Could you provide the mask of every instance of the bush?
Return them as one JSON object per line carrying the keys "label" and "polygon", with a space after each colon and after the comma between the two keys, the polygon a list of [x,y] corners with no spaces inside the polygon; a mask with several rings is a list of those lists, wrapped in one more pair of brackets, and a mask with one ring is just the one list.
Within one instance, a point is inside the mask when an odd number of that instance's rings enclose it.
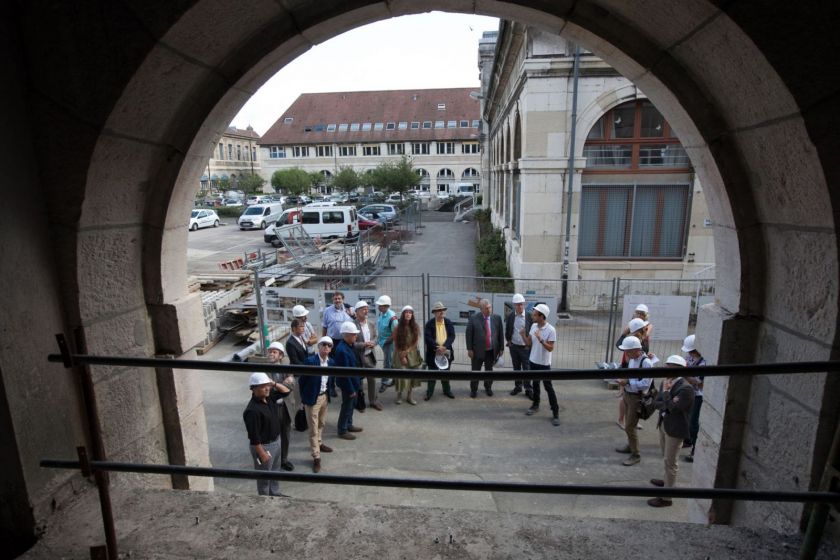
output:
{"label": "bush", "polygon": [[[489,210],[483,210],[476,213],[476,217],[480,230],[480,238],[477,246],[476,265],[479,276],[506,278],[511,277],[507,262],[507,256],[505,250],[505,241],[500,231],[492,227],[489,222]],[[486,281],[484,290],[495,292],[514,292],[514,284],[512,280],[500,280]]]}
{"label": "bush", "polygon": [[243,206],[238,207],[226,206],[214,208],[215,210],[220,217],[229,218],[238,218],[247,207]]}

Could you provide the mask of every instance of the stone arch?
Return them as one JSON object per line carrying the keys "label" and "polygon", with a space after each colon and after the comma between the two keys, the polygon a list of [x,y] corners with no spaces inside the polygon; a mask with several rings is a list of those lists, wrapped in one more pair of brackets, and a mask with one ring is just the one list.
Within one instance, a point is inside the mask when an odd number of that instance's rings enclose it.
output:
{"label": "stone arch", "polygon": [[[277,3],[239,3],[249,18],[231,18],[221,3],[199,0],[184,8],[161,2],[161,10],[135,13],[121,5],[114,7],[126,23],[118,38],[95,37],[102,42],[75,67],[62,68],[53,54],[34,46],[79,46],[93,37],[86,28],[66,28],[60,10],[46,15],[32,34],[33,75],[34,103],[46,105],[56,119],[34,125],[32,134],[45,139],[53,135],[79,138],[72,146],[57,146],[39,174],[54,198],[47,218],[56,237],[63,323],[86,327],[91,352],[125,354],[187,353],[200,338],[200,302],[186,290],[184,259],[164,259],[166,255],[186,252],[186,214],[206,161],[236,110],[279,68],[315,44],[361,24],[415,12],[462,6],[441,0],[419,4],[363,1],[350,4],[308,1],[288,10]],[[802,83],[792,57],[775,47],[780,31],[737,5],[723,12],[711,2],[664,0],[655,12],[631,3],[612,3],[608,10],[598,2],[583,0],[573,3],[526,2],[463,3],[464,10],[513,19],[568,36],[596,52],[644,91],[676,129],[703,182],[716,230],[716,253],[720,269],[717,307],[707,311],[710,338],[723,340],[702,349],[710,358],[728,362],[834,357],[838,317],[837,235],[833,215],[836,193],[827,188],[826,174],[836,181],[835,134],[825,123],[837,123],[824,102],[838,91],[832,82],[817,95]],[[118,459],[161,459],[173,434],[162,429],[167,404],[150,406],[165,385],[175,394],[176,383],[144,375],[141,381],[148,394],[132,400],[133,409],[117,415],[106,398],[119,390],[111,379],[99,378],[104,414],[118,421],[106,443]],[[824,378],[812,377],[824,405],[816,411],[797,405],[807,412],[802,447],[773,475],[757,469],[760,459],[750,455],[747,473],[767,484],[788,487],[793,471],[813,482],[822,448],[836,425],[837,405]],[[728,466],[711,471],[720,485],[739,485],[737,459],[747,455],[743,443],[773,443],[772,437],[733,426],[746,423],[749,407],[743,406],[743,417],[723,422]],[[118,442],[122,419],[136,413],[145,431],[129,447]],[[192,402],[190,412],[177,411],[175,421],[201,423],[200,406]],[[784,395],[790,381],[762,382],[762,390]],[[722,387],[721,400],[742,390],[748,405],[751,387]],[[760,518],[761,505],[743,506],[742,519]],[[782,521],[795,519],[798,506],[784,506]],[[809,287],[792,300],[790,286]],[[806,25],[797,37],[810,45]],[[191,441],[184,441],[181,452],[189,457]],[[136,449],[146,444],[154,450],[146,455]],[[93,31],[107,31],[108,25],[100,22]],[[500,157],[511,144],[503,138]]]}

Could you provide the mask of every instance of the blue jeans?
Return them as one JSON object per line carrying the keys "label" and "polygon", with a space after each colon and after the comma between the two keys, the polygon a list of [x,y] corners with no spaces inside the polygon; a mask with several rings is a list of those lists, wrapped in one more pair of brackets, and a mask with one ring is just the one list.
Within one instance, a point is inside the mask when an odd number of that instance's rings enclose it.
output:
{"label": "blue jeans", "polygon": [[353,414],[355,407],[356,397],[349,397],[351,393],[344,390],[342,390],[342,400],[337,423],[338,434],[340,435],[346,433],[353,425]]}
{"label": "blue jeans", "polygon": [[[381,346],[384,354],[384,360],[383,367],[386,369],[392,369],[393,347],[393,341],[390,341]],[[383,387],[387,385],[391,382],[391,379],[383,377],[381,381],[381,384]]]}

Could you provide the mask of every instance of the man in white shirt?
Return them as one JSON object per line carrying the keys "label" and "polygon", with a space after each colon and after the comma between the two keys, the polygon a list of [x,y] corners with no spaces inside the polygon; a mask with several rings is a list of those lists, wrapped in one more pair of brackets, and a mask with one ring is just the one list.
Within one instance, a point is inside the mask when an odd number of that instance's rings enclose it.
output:
{"label": "man in white shirt", "polygon": [[[630,453],[629,457],[621,463],[626,467],[640,463],[640,456],[637,429],[639,418],[637,412],[637,406],[643,395],[649,391],[653,383],[653,378],[627,378],[618,380],[619,385],[624,388],[623,397],[626,408],[626,414],[624,426],[628,441],[628,445],[615,449],[620,453]],[[618,348],[626,353],[628,360],[626,369],[643,369],[652,367],[651,361],[642,349],[641,341],[636,336],[627,336]]]}
{"label": "man in white shirt", "polygon": [[[520,333],[526,345],[530,347],[529,370],[550,370],[552,354],[556,340],[556,329],[546,320],[550,315],[550,310],[547,305],[541,303],[534,306],[532,313],[533,322],[529,333],[525,333],[523,329]],[[551,380],[541,380],[549,399],[549,403],[552,411],[552,423],[555,427],[560,425],[559,416],[559,404]],[[534,380],[532,385],[533,393],[533,404],[525,414],[529,416],[534,415],[539,410],[540,398],[540,380]]]}
{"label": "man in white shirt", "polygon": [[[309,440],[311,452],[313,459],[313,472],[318,473],[321,469],[321,452],[332,452],[331,448],[324,444],[322,440],[328,402],[327,387],[328,376],[312,376],[302,375],[299,383],[301,390],[301,397],[305,407],[309,431]],[[335,367],[335,360],[329,357],[330,352],[334,346],[331,337],[324,336],[318,342],[318,352],[306,358],[305,365],[325,367]]]}

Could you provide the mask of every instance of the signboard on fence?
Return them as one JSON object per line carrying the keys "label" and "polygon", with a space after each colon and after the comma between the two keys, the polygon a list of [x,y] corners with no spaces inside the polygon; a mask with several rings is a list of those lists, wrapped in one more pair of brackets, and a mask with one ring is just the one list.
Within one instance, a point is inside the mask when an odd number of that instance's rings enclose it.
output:
{"label": "signboard on fence", "polygon": [[271,325],[277,324],[286,325],[290,324],[293,318],[292,309],[295,305],[303,305],[310,313],[308,317],[309,322],[320,332],[321,315],[320,310],[323,306],[321,291],[312,289],[273,287],[265,287],[262,293],[262,302],[264,310],[264,322]]}
{"label": "signboard on fence", "polygon": [[691,296],[664,296],[642,295],[626,295],[623,299],[623,306],[621,331],[627,325],[632,317],[636,306],[643,303],[649,308],[649,319],[654,326],[651,340],[674,341],[681,341],[688,333],[688,326],[691,307]]}

